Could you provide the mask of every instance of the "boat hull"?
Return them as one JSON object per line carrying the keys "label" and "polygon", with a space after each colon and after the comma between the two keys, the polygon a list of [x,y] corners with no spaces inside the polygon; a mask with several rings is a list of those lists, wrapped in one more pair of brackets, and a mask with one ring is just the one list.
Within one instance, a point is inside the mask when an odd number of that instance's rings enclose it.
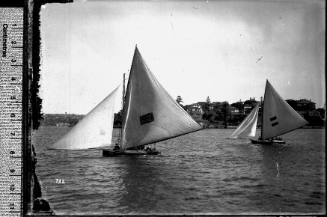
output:
{"label": "boat hull", "polygon": [[260,139],[250,139],[253,145],[254,144],[261,144],[265,145],[280,144],[285,144],[285,141],[284,141],[280,139],[271,139],[267,140],[269,139],[264,140]]}
{"label": "boat hull", "polygon": [[119,156],[128,155],[132,156],[141,155],[156,155],[160,154],[160,152],[155,150],[153,151],[146,151],[140,150],[142,151],[131,150],[117,151],[111,150],[107,150],[103,149],[102,152],[103,157],[110,157]]}

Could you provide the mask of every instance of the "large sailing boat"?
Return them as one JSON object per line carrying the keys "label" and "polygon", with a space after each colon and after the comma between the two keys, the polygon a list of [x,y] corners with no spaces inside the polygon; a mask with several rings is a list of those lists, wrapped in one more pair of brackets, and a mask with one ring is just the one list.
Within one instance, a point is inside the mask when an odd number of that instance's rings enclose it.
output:
{"label": "large sailing boat", "polygon": [[[277,143],[281,144],[286,143],[282,139],[278,137],[284,134],[306,125],[307,121],[305,120],[284,100],[280,96],[273,87],[267,79],[265,89],[264,100],[262,104],[263,109],[261,122],[262,122],[261,133],[259,139],[250,139],[252,143],[257,144],[270,144]],[[230,138],[255,137],[256,128],[259,108],[259,103],[233,133]]]}
{"label": "large sailing boat", "polygon": [[126,92],[123,84],[123,92],[122,113],[123,119],[119,139],[115,147],[111,144],[113,128],[115,99],[119,92],[117,88],[111,93],[89,113],[62,138],[51,147],[54,149],[69,149],[73,150],[82,149],[98,149],[102,150],[104,156],[150,154],[158,154],[158,152],[150,148],[144,149],[145,146],[161,141],[193,132],[202,128],[166,91],[157,80],[147,66],[136,45],[130,72]]}

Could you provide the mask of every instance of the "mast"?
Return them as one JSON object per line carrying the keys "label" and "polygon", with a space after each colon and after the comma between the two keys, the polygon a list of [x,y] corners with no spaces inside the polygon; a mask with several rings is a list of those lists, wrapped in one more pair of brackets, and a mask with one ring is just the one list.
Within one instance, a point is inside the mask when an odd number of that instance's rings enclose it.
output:
{"label": "mast", "polygon": [[122,110],[124,110],[124,103],[125,89],[125,73],[123,73],[123,83],[122,98]]}
{"label": "mast", "polygon": [[264,108],[263,101],[263,97],[260,97],[261,105],[261,112],[262,110],[261,115],[261,134],[260,138],[262,139],[263,133],[263,123],[264,117],[263,119],[264,115],[263,117],[264,111],[263,106]]}
{"label": "mast", "polygon": [[122,120],[120,132],[120,144],[121,142],[120,146],[122,145],[123,129],[123,122],[124,108],[124,104],[125,88],[125,73],[123,73],[123,80],[122,95],[122,105],[121,116]]}

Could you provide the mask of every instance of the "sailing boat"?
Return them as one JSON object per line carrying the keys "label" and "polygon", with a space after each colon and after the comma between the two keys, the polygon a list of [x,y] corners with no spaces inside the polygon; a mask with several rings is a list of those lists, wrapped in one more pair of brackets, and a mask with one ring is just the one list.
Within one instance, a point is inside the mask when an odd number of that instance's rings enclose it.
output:
{"label": "sailing boat", "polygon": [[[261,134],[258,139],[250,139],[252,143],[257,144],[271,144],[276,143],[283,144],[286,142],[277,137],[294,130],[303,126],[307,124],[307,121],[302,118],[285,100],[283,100],[273,87],[267,79],[265,89],[264,100],[262,104],[262,123]],[[255,135],[255,131],[258,117],[258,113],[259,105],[257,105],[251,112],[247,117],[241,124],[233,133],[230,137],[239,138],[243,136],[252,137],[256,136]]]}
{"label": "sailing boat", "polygon": [[145,146],[200,130],[202,127],[196,122],[192,118],[166,91],[157,80],[147,66],[136,45],[134,53],[125,95],[125,89],[123,84],[122,114],[123,118],[119,141],[113,148],[111,143],[112,137],[114,104],[119,88],[117,88],[111,93],[89,113],[62,138],[51,147],[55,149],[99,149],[103,151],[103,156],[150,154],[159,154],[156,150],[151,149],[147,151],[141,148]]}

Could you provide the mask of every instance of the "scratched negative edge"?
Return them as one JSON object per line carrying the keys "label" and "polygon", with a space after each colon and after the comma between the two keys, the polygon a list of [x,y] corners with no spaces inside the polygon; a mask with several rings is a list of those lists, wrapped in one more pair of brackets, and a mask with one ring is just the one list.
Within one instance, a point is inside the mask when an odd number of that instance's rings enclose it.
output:
{"label": "scratched negative edge", "polygon": [[23,129],[22,125],[23,113],[22,102],[23,98],[22,94],[23,88],[23,43],[24,39],[23,26],[23,7],[12,7],[8,8],[2,7],[0,15],[1,55],[1,70],[0,80],[1,92],[0,96],[1,104],[1,113],[0,117],[1,131],[1,149],[0,149],[2,165],[1,170],[1,183],[2,191],[1,195],[0,216],[21,216],[23,211],[22,200],[22,167],[23,163],[22,154]]}

